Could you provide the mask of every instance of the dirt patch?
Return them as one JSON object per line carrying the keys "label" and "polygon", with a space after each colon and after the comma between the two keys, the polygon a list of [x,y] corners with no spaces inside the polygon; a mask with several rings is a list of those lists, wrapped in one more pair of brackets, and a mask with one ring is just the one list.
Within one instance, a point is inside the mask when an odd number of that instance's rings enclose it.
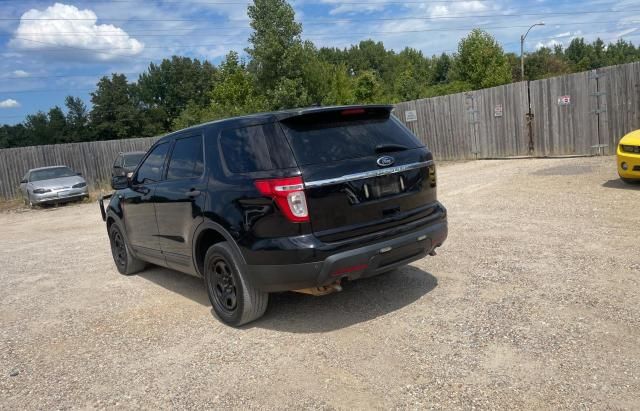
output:
{"label": "dirt patch", "polygon": [[436,257],[430,257],[390,274],[350,284],[343,292],[322,298],[290,293],[275,294],[265,318],[239,330],[226,327],[213,318],[202,281],[167,269],[153,267],[136,276],[124,277],[115,272],[105,231],[96,203],[0,214],[0,409],[96,408],[304,408],[325,409],[418,408],[471,409],[640,408],[640,246],[637,241],[640,216],[634,208],[640,201],[638,188],[617,183],[615,164],[611,157],[555,160],[485,161],[447,164],[439,168],[439,197],[449,210],[450,237]]}

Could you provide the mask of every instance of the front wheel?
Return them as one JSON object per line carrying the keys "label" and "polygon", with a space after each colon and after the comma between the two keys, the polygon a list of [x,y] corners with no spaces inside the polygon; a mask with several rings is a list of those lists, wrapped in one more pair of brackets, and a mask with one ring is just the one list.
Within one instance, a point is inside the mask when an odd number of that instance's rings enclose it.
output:
{"label": "front wheel", "polygon": [[241,267],[230,247],[225,241],[214,245],[207,251],[204,264],[204,278],[208,295],[215,313],[221,321],[229,325],[237,327],[260,318],[266,310],[268,303],[268,293],[259,290],[251,284],[241,271]]}
{"label": "front wheel", "polygon": [[113,223],[109,229],[109,233],[112,255],[116,266],[119,272],[124,275],[131,275],[143,270],[147,264],[131,255],[128,245],[127,245],[123,235],[116,223]]}

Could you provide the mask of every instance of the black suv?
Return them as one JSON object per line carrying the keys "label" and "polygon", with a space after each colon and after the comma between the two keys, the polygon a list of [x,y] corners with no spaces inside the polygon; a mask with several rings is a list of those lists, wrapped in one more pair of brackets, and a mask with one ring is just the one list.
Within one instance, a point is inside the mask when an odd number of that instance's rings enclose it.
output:
{"label": "black suv", "polygon": [[259,318],[266,310],[269,293],[292,290],[320,294],[340,289],[340,282],[381,274],[430,254],[445,241],[447,234],[446,210],[436,199],[436,174],[432,155],[418,139],[391,114],[392,106],[318,107],[253,115],[211,122],[167,135],[154,144],[130,179],[117,180],[106,211],[101,198],[100,205],[109,235],[113,257],[119,272],[129,275],[142,270],[147,262],[164,266],[203,278],[215,312],[224,323],[237,326]]}

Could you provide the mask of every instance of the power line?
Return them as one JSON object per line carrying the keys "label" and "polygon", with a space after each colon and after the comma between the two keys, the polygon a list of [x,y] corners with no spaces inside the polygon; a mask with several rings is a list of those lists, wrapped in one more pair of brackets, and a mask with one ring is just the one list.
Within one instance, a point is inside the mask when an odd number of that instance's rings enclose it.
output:
{"label": "power line", "polygon": [[[378,18],[356,19],[309,19],[302,22],[304,24],[311,22],[328,23],[361,21],[359,22],[378,21],[417,20],[444,20],[449,19],[472,18],[514,17],[533,16],[539,17],[543,16],[566,15],[601,14],[612,13],[621,13],[640,12],[640,9],[631,9],[627,10],[603,10],[541,13],[521,13],[501,14],[467,15],[433,16],[427,17],[398,17]],[[165,18],[159,19],[143,19],[135,18],[131,19],[121,18],[108,18],[109,21],[138,22],[182,22],[205,21],[211,21],[211,18],[189,18],[169,19]],[[1,17],[0,21],[93,21],[96,19],[90,18],[43,18]],[[251,19],[228,19],[228,21],[236,21],[247,22]]]}

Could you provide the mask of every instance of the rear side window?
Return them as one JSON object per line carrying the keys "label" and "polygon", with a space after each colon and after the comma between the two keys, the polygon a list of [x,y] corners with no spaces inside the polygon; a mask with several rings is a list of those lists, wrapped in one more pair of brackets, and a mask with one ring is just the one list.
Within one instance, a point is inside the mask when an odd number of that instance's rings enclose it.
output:
{"label": "rear side window", "polygon": [[226,166],[232,173],[246,173],[284,168],[295,167],[295,162],[286,140],[274,123],[223,130],[220,137],[220,144]]}
{"label": "rear side window", "polygon": [[171,179],[192,178],[201,176],[203,172],[204,166],[202,144],[202,136],[194,136],[176,140],[171,156],[167,173],[167,179]]}
{"label": "rear side window", "polygon": [[343,115],[338,111],[296,118],[283,122],[283,127],[299,164],[307,165],[331,162],[374,155],[378,154],[376,148],[396,145],[409,149],[418,148],[424,146],[413,134],[394,118],[389,116],[388,112],[358,115]]}
{"label": "rear side window", "polygon": [[139,168],[134,183],[138,184],[156,182],[161,180],[163,165],[168,151],[169,145],[168,143],[162,143],[154,148]]}

